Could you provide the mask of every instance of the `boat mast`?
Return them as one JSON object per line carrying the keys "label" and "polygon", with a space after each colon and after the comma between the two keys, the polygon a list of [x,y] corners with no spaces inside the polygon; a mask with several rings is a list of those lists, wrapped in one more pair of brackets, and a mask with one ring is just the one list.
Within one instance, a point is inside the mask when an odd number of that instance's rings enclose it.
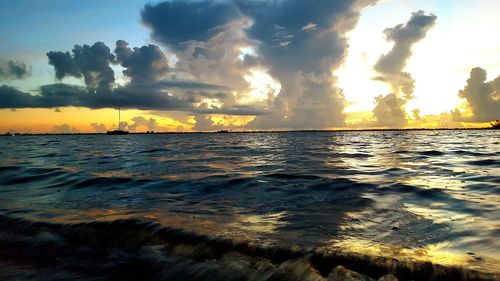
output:
{"label": "boat mast", "polygon": [[118,130],[121,130],[121,116],[120,107],[118,108],[119,110],[119,117]]}

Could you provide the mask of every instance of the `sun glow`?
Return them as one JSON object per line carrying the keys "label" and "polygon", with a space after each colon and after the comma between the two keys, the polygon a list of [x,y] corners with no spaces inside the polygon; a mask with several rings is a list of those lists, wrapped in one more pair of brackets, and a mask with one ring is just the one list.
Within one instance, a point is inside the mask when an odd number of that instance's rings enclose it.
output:
{"label": "sun glow", "polygon": [[214,115],[211,115],[210,118],[212,120],[213,124],[215,124],[227,127],[241,127],[247,124],[252,121],[255,117],[253,116],[237,116],[223,115],[218,114]]}
{"label": "sun glow", "polygon": [[241,104],[249,104],[270,102],[278,95],[281,90],[281,86],[279,82],[274,79],[265,69],[259,68],[253,68],[250,70],[250,74],[245,75],[244,78],[250,85],[250,90],[247,94],[242,96],[240,100]]}
{"label": "sun glow", "polygon": [[[71,132],[91,133],[96,132],[92,124],[102,124],[107,130],[117,128],[118,120],[117,110],[113,109],[93,109],[83,108],[67,107],[58,109],[22,109],[14,110],[0,110],[0,114],[2,118],[0,125],[0,132],[41,133],[48,133],[55,132],[56,126],[67,124],[72,130]],[[157,124],[157,131],[190,131],[193,125],[186,121],[179,120],[175,118],[167,116],[159,116],[146,111],[138,110],[121,110],[121,122],[127,122],[130,126],[134,123],[133,118],[139,116],[143,117],[147,119],[153,118]],[[139,125],[136,130],[137,132],[149,130],[143,125]]]}
{"label": "sun glow", "polygon": [[[437,24],[430,30],[425,38],[416,44],[404,70],[410,73],[415,81],[414,98],[409,100],[405,110],[408,116],[413,117],[412,111],[418,109],[423,120],[409,120],[408,127],[467,126],[481,127],[486,124],[473,124],[450,122],[451,111],[460,107],[465,116],[471,112],[458,96],[458,91],[464,87],[472,68],[478,66],[486,69],[489,81],[500,74],[500,63],[491,57],[498,57],[500,42],[497,36],[493,38],[488,30],[498,24],[498,18],[493,15],[495,8],[485,9],[484,5],[488,6],[495,5],[492,1],[472,5],[466,9],[456,5],[451,16],[442,12],[442,4],[432,1],[411,1],[403,3],[396,1],[385,1],[364,9],[358,25],[348,35],[350,47],[344,65],[334,73],[338,78],[338,86],[343,89],[348,105],[345,110],[348,115],[347,123],[354,124],[361,120],[360,115],[369,116],[375,105],[374,98],[379,95],[387,95],[392,91],[385,83],[372,79],[378,75],[373,68],[380,56],[387,53],[393,45],[385,40],[383,34],[384,29],[405,21],[412,12],[419,9],[437,14]],[[471,34],[470,38],[464,41],[464,34]],[[386,10],[398,11],[388,14]],[[478,42],[490,42],[487,44],[478,44]],[[364,110],[369,113],[361,114]],[[462,20],[467,17],[471,20]]]}

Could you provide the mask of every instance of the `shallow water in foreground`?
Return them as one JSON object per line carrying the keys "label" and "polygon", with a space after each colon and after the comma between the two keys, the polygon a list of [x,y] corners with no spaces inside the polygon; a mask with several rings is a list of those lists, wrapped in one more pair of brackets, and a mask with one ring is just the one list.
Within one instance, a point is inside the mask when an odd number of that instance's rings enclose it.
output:
{"label": "shallow water in foreground", "polygon": [[157,222],[162,226],[202,235],[253,243],[265,248],[282,247],[293,249],[321,248],[326,251],[340,251],[461,266],[491,272],[500,272],[500,140],[500,130],[447,130],[441,131],[308,132],[278,133],[181,134],[109,136],[105,135],[0,137],[0,215],[5,219],[19,218],[56,225],[125,219],[138,219]]}

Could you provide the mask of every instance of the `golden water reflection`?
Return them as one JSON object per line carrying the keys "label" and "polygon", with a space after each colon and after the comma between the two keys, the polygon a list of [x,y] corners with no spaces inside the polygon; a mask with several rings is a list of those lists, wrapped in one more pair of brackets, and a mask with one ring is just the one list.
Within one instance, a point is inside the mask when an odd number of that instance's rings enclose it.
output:
{"label": "golden water reflection", "polygon": [[338,240],[334,239],[329,242],[331,246],[324,248],[334,250],[341,250],[347,252],[359,253],[374,256],[397,258],[401,260],[411,261],[432,262],[438,264],[450,266],[465,266],[478,269],[482,266],[487,265],[490,269],[500,269],[495,259],[475,258],[474,256],[466,255],[448,250],[448,243],[441,243],[431,244],[418,248],[403,248],[392,245],[382,244],[377,244],[364,240],[352,238],[346,239]]}
{"label": "golden water reflection", "polygon": [[287,213],[283,211],[281,212],[261,214],[250,214],[246,215],[240,214],[236,216],[236,220],[229,227],[234,228],[244,232],[257,234],[262,233],[273,233],[277,228],[285,226],[287,223],[283,220],[287,214]]}

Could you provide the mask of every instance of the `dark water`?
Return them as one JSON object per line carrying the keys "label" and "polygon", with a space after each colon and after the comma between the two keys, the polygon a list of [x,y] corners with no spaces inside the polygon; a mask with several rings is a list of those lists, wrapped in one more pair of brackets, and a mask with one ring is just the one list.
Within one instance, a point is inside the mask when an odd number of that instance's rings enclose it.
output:
{"label": "dark water", "polygon": [[[171,268],[189,260],[201,260],[193,256],[197,243],[189,241],[203,238],[207,241],[232,241],[232,245],[211,264],[206,264],[188,279],[202,278],[209,268],[232,268],[244,275],[249,266],[230,264],[236,260],[243,260],[241,251],[230,247],[238,243],[273,252],[285,248],[288,254],[300,251],[315,251],[348,253],[395,258],[405,261],[426,261],[446,265],[457,265],[488,272],[500,272],[500,135],[498,130],[455,130],[451,131],[398,131],[376,132],[197,134],[107,136],[28,136],[0,138],[0,227],[0,256],[9,254],[11,241],[36,244],[45,241],[57,255],[64,255],[64,247],[53,246],[54,235],[65,237],[85,227],[85,239],[97,243],[102,235],[116,234],[113,248],[128,248],[131,244],[151,247],[149,256],[158,254],[155,245],[163,245],[157,230],[177,232],[169,243],[171,252],[190,257],[185,259],[163,261]],[[119,240],[123,233],[134,236],[133,242]],[[264,272],[276,272],[277,264],[270,262],[276,268]]]}

